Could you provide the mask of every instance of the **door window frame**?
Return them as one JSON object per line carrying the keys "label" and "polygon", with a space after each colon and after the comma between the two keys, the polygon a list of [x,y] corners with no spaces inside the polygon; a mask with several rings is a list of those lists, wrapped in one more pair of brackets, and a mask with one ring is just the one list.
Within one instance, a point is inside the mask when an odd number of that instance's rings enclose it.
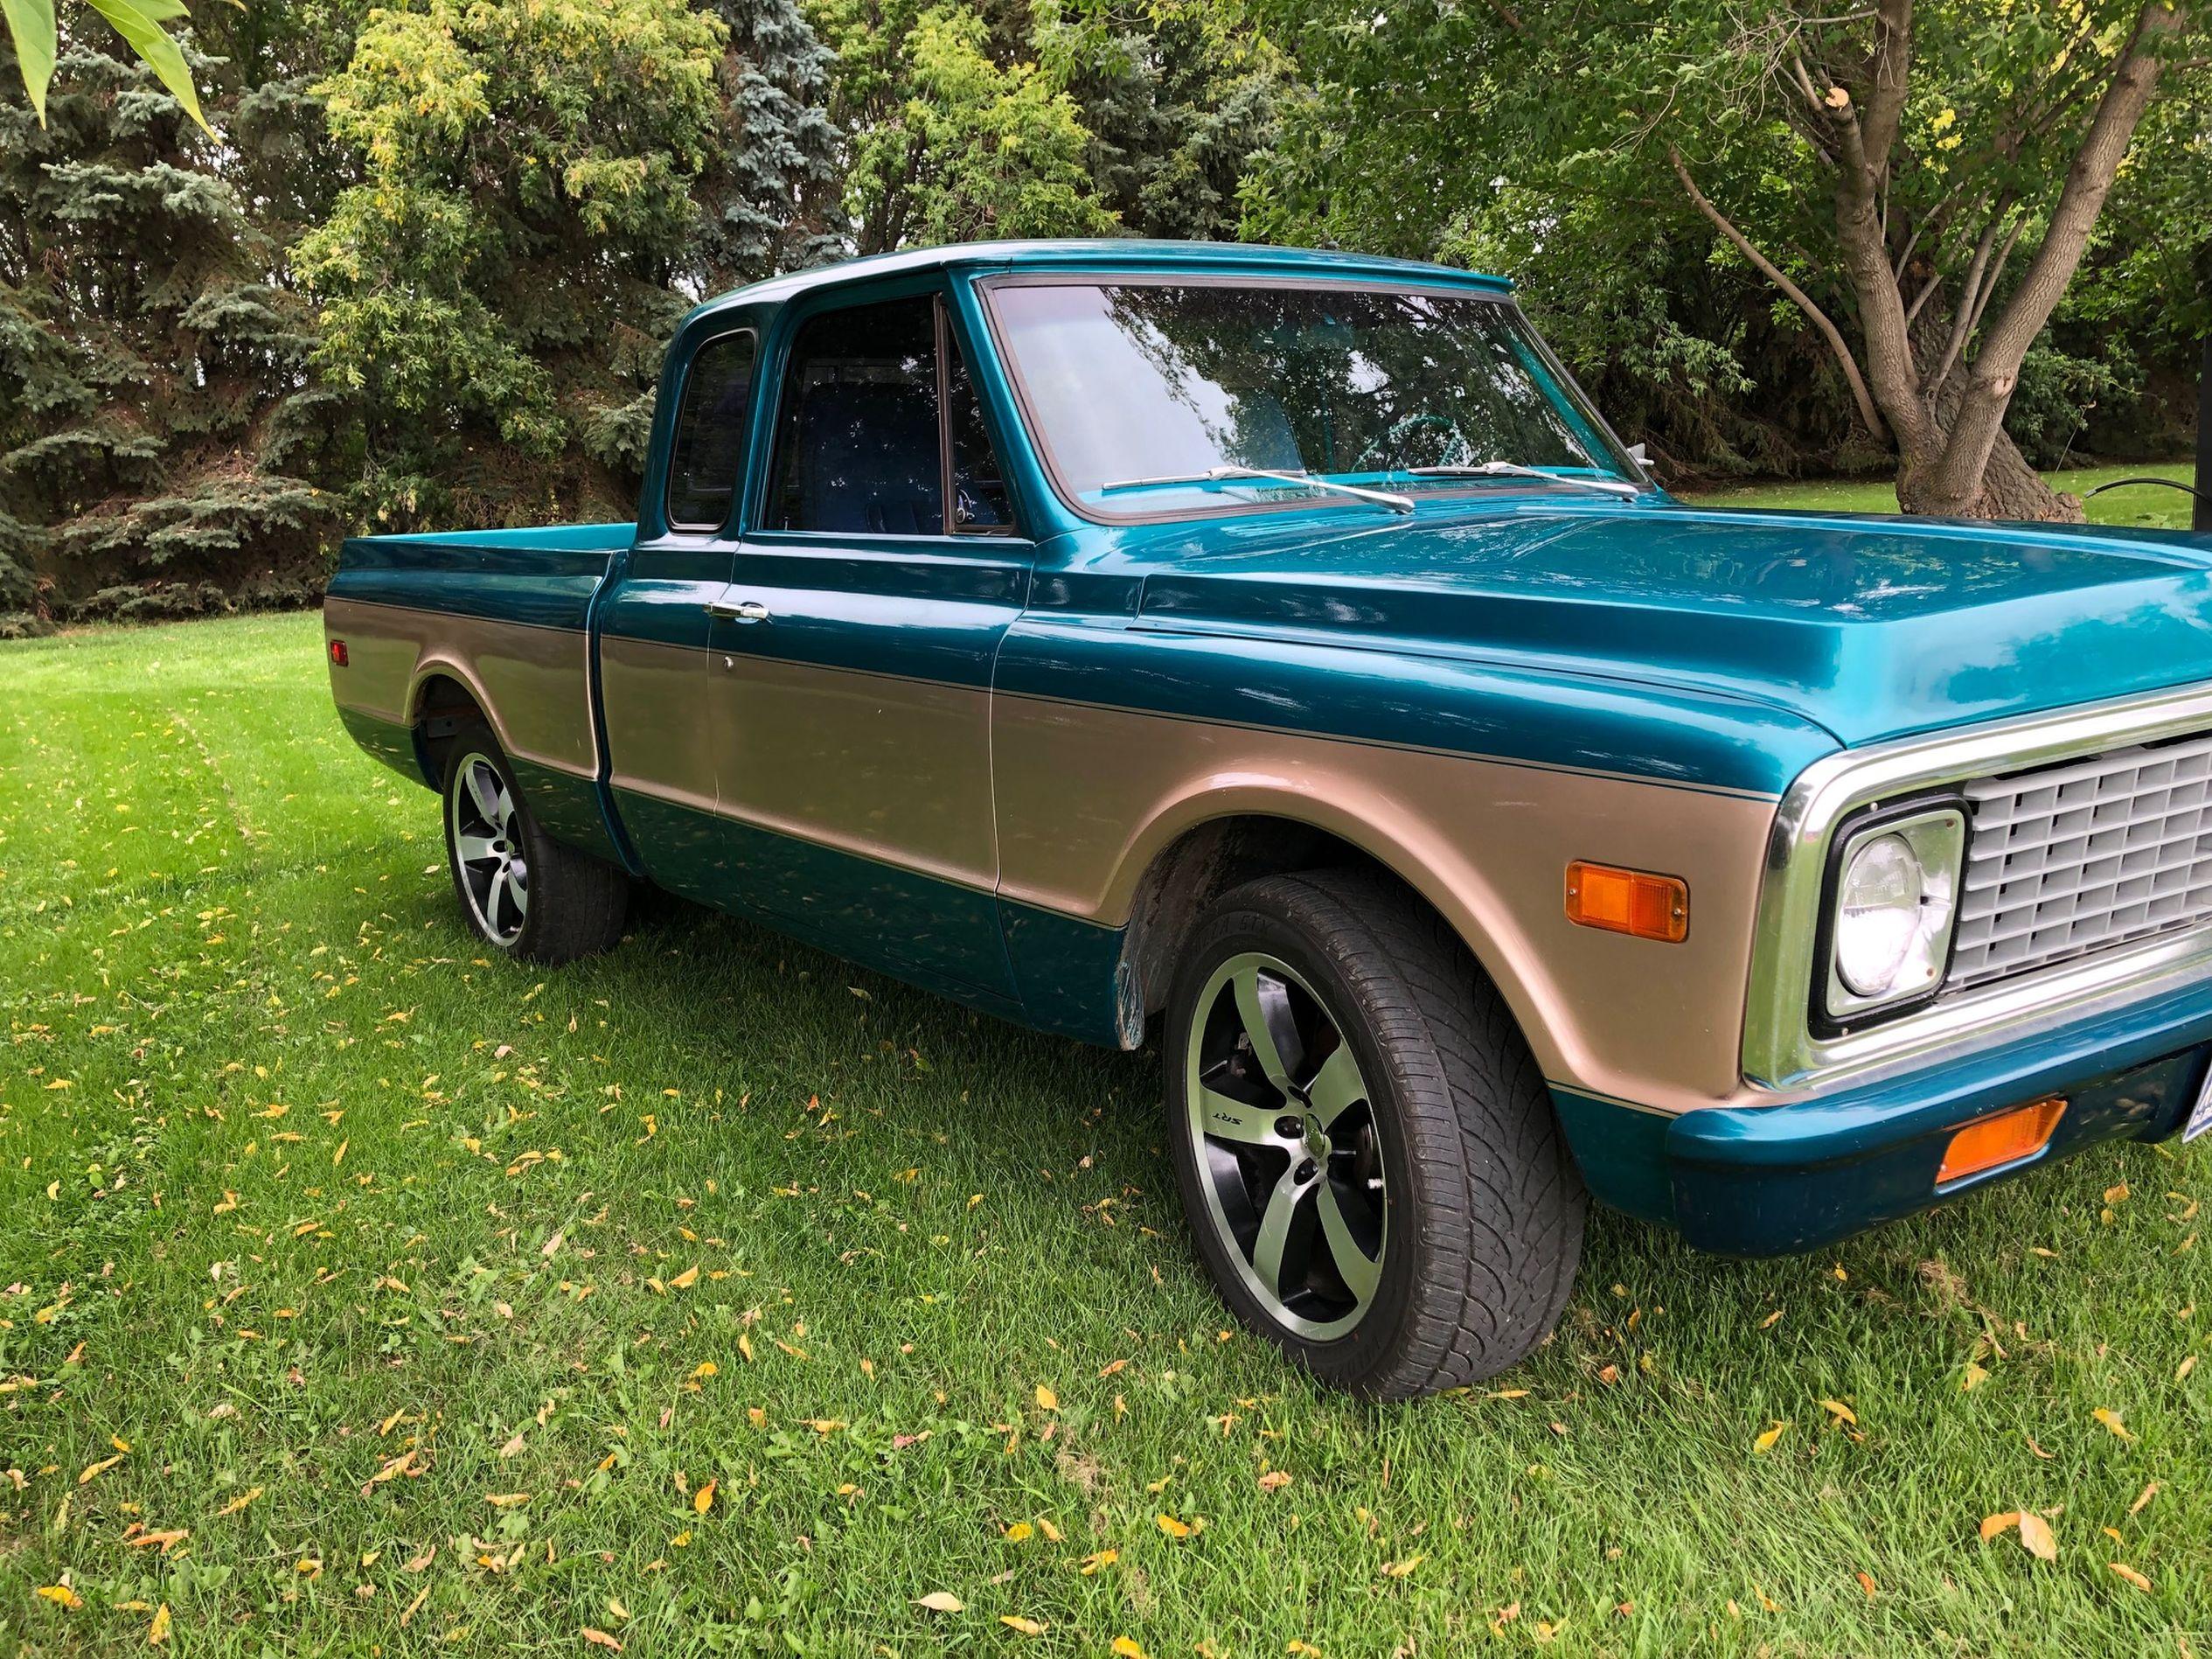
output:
{"label": "door window frame", "polygon": [[[738,535],[753,547],[929,544],[940,550],[956,546],[963,549],[1033,545],[1016,481],[1007,471],[1002,426],[977,373],[976,358],[941,279],[825,292],[816,304],[793,304],[774,326],[774,398],[761,397],[755,408],[755,437],[766,436],[765,450],[756,444],[748,456],[748,470],[754,480]],[[871,306],[926,299],[932,307],[936,368],[942,518],[936,531],[859,533],[784,527],[769,524],[777,483],[786,402],[796,346],[803,330],[817,319]],[[1010,524],[960,529],[955,524],[954,472],[949,349],[959,351],[1005,491]]]}

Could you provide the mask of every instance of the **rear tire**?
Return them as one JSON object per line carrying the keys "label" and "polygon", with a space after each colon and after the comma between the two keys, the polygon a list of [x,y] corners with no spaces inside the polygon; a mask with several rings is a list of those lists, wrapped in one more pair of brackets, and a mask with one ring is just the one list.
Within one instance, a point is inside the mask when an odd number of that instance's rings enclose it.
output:
{"label": "rear tire", "polygon": [[480,941],[511,958],[553,965],[609,949],[622,938],[629,896],[629,880],[623,870],[546,836],[529,808],[490,728],[471,721],[451,742],[442,794],[449,867],[464,920]]}
{"label": "rear tire", "polygon": [[1573,1289],[1588,1202],[1538,1067],[1502,1000],[1443,921],[1395,883],[1360,871],[1256,880],[1221,897],[1198,922],[1174,982],[1166,1024],[1171,1149],[1200,1254],[1231,1312],[1330,1384],[1370,1398],[1400,1400],[1477,1382],[1512,1367],[1551,1334]]}

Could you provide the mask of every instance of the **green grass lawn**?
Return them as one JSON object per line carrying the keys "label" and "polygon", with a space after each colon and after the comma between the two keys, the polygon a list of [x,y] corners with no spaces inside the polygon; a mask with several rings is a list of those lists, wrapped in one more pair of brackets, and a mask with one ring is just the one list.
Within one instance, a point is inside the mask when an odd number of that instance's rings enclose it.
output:
{"label": "green grass lawn", "polygon": [[[674,910],[600,960],[550,973],[490,962],[462,930],[442,866],[435,801],[352,751],[328,708],[315,617],[292,615],[0,645],[0,1644],[40,1654],[138,1649],[163,1614],[177,1653],[613,1653],[751,1652],[1105,1654],[1122,1637],[1153,1656],[1512,1653],[2212,1652],[2212,1240],[2205,1154],[2118,1147],[1813,1258],[1750,1265],[1707,1258],[1617,1218],[1594,1221],[1579,1292],[1556,1341],[1493,1388],[1393,1409],[1329,1396],[1227,1325],[1187,1251],[1158,1117],[1158,1063],[1024,1034],[734,923]],[[1977,1533],[1985,1516],[2027,1509],[2049,1520],[2056,1560]]]}
{"label": "green grass lawn", "polygon": [[[1887,479],[1869,482],[1840,480],[1763,484],[1726,489],[1685,492],[1686,498],[1700,505],[1736,507],[1888,512],[1898,511],[1894,483]],[[2112,491],[2084,502],[2089,520],[2104,525],[2187,530],[2191,525],[2192,498],[2181,491],[2150,485]],[[2190,463],[2157,464],[2140,464],[2062,470],[2043,475],[2053,488],[2083,497],[2100,485],[2146,476],[2194,483],[2194,468]]]}

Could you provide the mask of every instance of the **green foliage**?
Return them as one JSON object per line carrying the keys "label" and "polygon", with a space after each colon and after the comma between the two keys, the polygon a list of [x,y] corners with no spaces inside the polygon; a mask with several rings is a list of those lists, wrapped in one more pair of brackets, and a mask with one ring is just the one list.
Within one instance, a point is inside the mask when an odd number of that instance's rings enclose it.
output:
{"label": "green foliage", "polygon": [[[341,530],[628,515],[642,466],[662,345],[679,312],[706,294],[851,253],[1000,234],[1249,237],[1442,259],[1502,271],[1617,425],[1685,473],[1734,476],[1868,471],[1895,464],[1860,429],[1834,357],[1792,307],[1691,208],[1664,157],[1677,143],[1713,198],[1849,330],[1850,298],[1832,257],[1833,177],[1775,82],[1795,55],[1841,66],[1861,14],[1713,0],[1654,10],[1630,0],[1548,8],[1428,0],[205,0],[188,20],[175,0],[102,0],[52,16],[52,0],[0,0],[0,77],[24,79],[37,101],[0,102],[0,617],[165,613],[313,595]],[[2008,429],[2033,458],[2173,451],[2186,424],[2212,259],[2212,76],[2178,70],[2142,126],[2080,272],[2021,372]],[[2016,284],[2126,8],[2122,0],[1933,0],[1919,9],[1915,80],[1888,202],[1901,268],[1953,272],[2001,199],[2021,232],[2003,287]],[[147,67],[97,16],[141,19],[177,61]],[[1923,331],[1946,320],[1948,288],[1925,309]],[[196,83],[220,144],[192,123]]]}
{"label": "green foliage", "polygon": [[706,169],[722,125],[717,90],[727,29],[677,0],[543,0],[527,6],[429,0],[372,12],[344,68],[319,85],[332,136],[358,157],[362,175],[295,250],[297,270],[322,304],[316,368],[349,398],[368,463],[355,503],[373,522],[395,526],[457,515],[471,522],[622,512],[636,464],[635,422],[613,418],[649,394],[664,338],[682,305],[671,283],[692,251],[692,187]]}
{"label": "green foliage", "polygon": [[991,237],[1107,234],[1116,227],[1113,213],[1096,199],[1088,162],[1090,140],[1074,101],[1040,65],[1021,56],[1001,57],[981,13],[957,3],[923,10],[913,0],[817,0],[816,24],[838,57],[833,114],[851,138],[845,188],[859,252]]}
{"label": "green foliage", "polygon": [[1238,192],[1248,168],[1273,141],[1276,102],[1290,66],[1252,25],[1242,4],[1219,0],[1041,0],[1035,37],[1043,66],[1075,101],[1089,138],[1089,163],[1097,195],[1129,233],[1147,237],[1233,240],[1239,223]]}
{"label": "green foliage", "polygon": [[840,252],[844,229],[842,143],[828,110],[833,60],[797,0],[713,0],[710,9],[729,31],[718,81],[724,110],[720,139],[692,193],[701,212],[695,260],[702,287],[718,292],[781,271],[821,263]]}
{"label": "green foliage", "polygon": [[[1551,8],[1416,3],[1380,9],[1359,0],[1256,0],[1304,72],[1277,147],[1247,183],[1246,234],[1429,256],[1525,255],[1507,268],[1528,283],[1532,306],[1612,407],[1654,422],[1662,446],[1689,464],[1728,471],[1849,461],[1841,380],[1808,324],[1693,209],[1667,159],[1678,146],[1706,192],[1826,310],[1849,323],[1854,303],[1836,250],[1834,171],[1805,124],[1791,118],[1800,63],[1851,80],[1862,70],[1867,12],[1719,0],[1659,8],[1625,0]],[[1912,87],[1882,206],[1909,292],[1939,272],[1948,282],[1921,315],[1923,332],[1942,328],[1979,236],[1993,223],[2020,234],[1998,294],[1999,307],[2027,268],[2101,85],[2097,78],[2140,6],[2127,0],[1937,0],[1916,10]],[[2195,288],[2182,274],[2204,239],[2205,78],[2201,70],[2174,83],[2139,135],[2105,229],[2068,303],[2093,315],[2108,287],[2116,310],[2141,321]],[[2168,352],[2171,335],[2154,326],[2130,332],[2130,348]]]}
{"label": "green foliage", "polygon": [[290,121],[272,124],[301,73],[315,66],[316,40],[279,13],[213,11],[189,40],[188,62],[228,136],[217,146],[141,65],[96,37],[65,45],[43,124],[27,107],[0,105],[0,607],[62,619],[115,612],[140,601],[188,613],[250,594],[261,603],[305,600],[319,590],[337,512],[313,477],[330,432],[303,381],[313,317],[283,274],[282,244],[326,200],[327,158]]}
{"label": "green foliage", "polygon": [[[188,15],[183,0],[86,0],[158,77],[194,122],[210,133],[182,50],[160,24]],[[58,21],[53,0],[0,0],[0,17],[12,42],[27,93],[42,125],[45,121],[46,100],[59,52]]]}

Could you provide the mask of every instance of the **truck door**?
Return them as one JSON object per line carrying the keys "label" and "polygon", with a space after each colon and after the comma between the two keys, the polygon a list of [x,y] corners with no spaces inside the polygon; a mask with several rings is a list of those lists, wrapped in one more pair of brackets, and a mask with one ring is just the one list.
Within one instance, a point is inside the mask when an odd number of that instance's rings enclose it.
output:
{"label": "truck door", "polygon": [[1011,998],[1013,990],[993,897],[998,875],[991,771],[990,683],[998,642],[1026,602],[1033,549],[1019,533],[990,436],[942,295],[911,284],[898,296],[821,310],[798,321],[781,371],[764,491],[745,533],[713,625],[709,683],[717,744],[718,806],[749,903],[839,954],[975,992]]}
{"label": "truck door", "polygon": [[750,394],[757,352],[756,332],[740,327],[703,341],[690,355],[671,433],[664,498],[665,533],[641,535],[598,611],[600,687],[615,806],[649,875],[670,889],[712,902],[727,882],[715,866],[716,735],[706,692],[713,623],[709,611],[727,587],[736,543],[732,531],[737,491],[745,473]]}

